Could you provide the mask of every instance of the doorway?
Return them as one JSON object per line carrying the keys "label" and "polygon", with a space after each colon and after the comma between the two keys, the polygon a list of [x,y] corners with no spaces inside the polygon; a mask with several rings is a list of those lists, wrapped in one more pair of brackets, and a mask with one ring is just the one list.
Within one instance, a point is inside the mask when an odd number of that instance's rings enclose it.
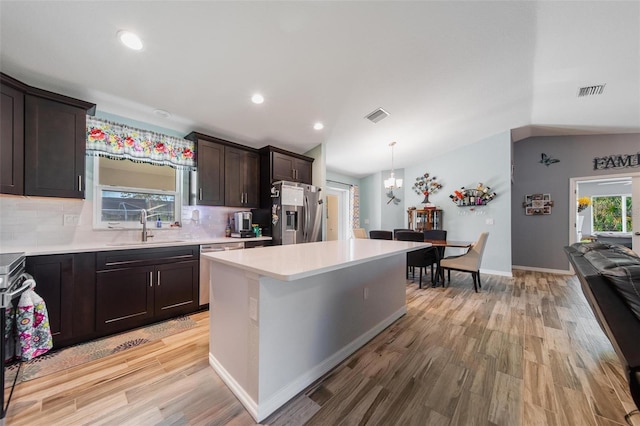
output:
{"label": "doorway", "polygon": [[[570,236],[569,245],[581,240],[596,238],[602,241],[611,242],[628,246],[640,255],[640,172],[623,174],[574,178],[570,178]],[[607,215],[601,213],[606,207]],[[578,206],[579,198],[583,202]]]}
{"label": "doorway", "polygon": [[326,240],[340,240],[349,239],[347,221],[348,215],[349,195],[348,190],[339,188],[327,187],[326,192],[326,207],[325,211],[326,217]]}

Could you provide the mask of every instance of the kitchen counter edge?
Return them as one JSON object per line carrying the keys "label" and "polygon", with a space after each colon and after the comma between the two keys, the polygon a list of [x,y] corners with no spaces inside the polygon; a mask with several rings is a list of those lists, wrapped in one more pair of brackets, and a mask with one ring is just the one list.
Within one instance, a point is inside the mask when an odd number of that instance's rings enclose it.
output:
{"label": "kitchen counter edge", "polygon": [[195,245],[257,241],[270,241],[273,237],[234,238],[221,237],[217,238],[209,238],[194,240],[168,241],[166,243],[161,241],[135,244],[135,242],[92,243],[55,245],[35,247],[4,247],[0,250],[0,254],[11,253],[19,253],[24,252],[26,256],[31,256],[93,252],[122,250],[137,249],[146,249]]}

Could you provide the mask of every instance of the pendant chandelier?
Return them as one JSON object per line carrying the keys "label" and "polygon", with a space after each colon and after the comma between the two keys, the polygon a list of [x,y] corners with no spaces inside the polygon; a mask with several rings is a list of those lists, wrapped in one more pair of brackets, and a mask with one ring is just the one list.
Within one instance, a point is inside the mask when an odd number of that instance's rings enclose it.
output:
{"label": "pendant chandelier", "polygon": [[390,177],[384,180],[384,188],[389,189],[401,188],[403,181],[402,179],[396,179],[394,175],[394,147],[396,144],[395,140],[388,145],[391,147],[392,154],[391,169]]}

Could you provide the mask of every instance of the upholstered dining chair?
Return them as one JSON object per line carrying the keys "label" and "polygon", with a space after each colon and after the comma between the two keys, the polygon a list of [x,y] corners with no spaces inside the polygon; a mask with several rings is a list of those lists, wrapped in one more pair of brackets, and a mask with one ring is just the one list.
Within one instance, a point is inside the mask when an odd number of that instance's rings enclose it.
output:
{"label": "upholstered dining chair", "polygon": [[448,274],[448,280],[450,283],[450,271],[454,270],[466,272],[470,272],[472,275],[474,286],[474,290],[478,293],[478,287],[481,288],[480,272],[479,272],[482,258],[489,232],[482,232],[478,239],[465,254],[458,256],[451,256],[440,260],[440,266],[441,270],[447,270]]}
{"label": "upholstered dining chair", "polygon": [[394,229],[393,232],[394,239],[397,239],[397,234],[398,232],[407,231],[414,231],[411,229]]}
{"label": "upholstered dining chair", "polygon": [[[431,278],[432,284],[435,284],[435,277],[433,271],[433,263],[438,264],[438,252],[435,247],[426,247],[428,248],[412,251],[407,253],[407,279],[409,268],[414,268],[413,271],[415,277],[415,268],[419,268],[419,288],[422,288],[422,282],[423,268],[431,265]],[[408,231],[398,231],[395,238],[400,241],[407,241],[424,242],[424,237],[422,232]]]}
{"label": "upholstered dining chair", "polygon": [[367,231],[363,228],[354,228],[353,230],[353,234],[356,239],[366,239],[368,238],[366,232]]}
{"label": "upholstered dining chair", "polygon": [[392,231],[380,230],[372,230],[370,231],[369,232],[369,237],[372,239],[376,239],[393,240],[393,235]]}

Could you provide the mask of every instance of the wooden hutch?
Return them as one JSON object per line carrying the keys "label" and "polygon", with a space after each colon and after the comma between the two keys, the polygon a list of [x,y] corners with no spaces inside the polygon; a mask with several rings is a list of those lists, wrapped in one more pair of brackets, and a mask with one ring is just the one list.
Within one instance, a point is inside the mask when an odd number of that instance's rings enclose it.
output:
{"label": "wooden hutch", "polygon": [[435,207],[431,208],[417,209],[407,209],[408,219],[408,228],[418,231],[431,230],[441,230],[442,228],[443,211]]}

